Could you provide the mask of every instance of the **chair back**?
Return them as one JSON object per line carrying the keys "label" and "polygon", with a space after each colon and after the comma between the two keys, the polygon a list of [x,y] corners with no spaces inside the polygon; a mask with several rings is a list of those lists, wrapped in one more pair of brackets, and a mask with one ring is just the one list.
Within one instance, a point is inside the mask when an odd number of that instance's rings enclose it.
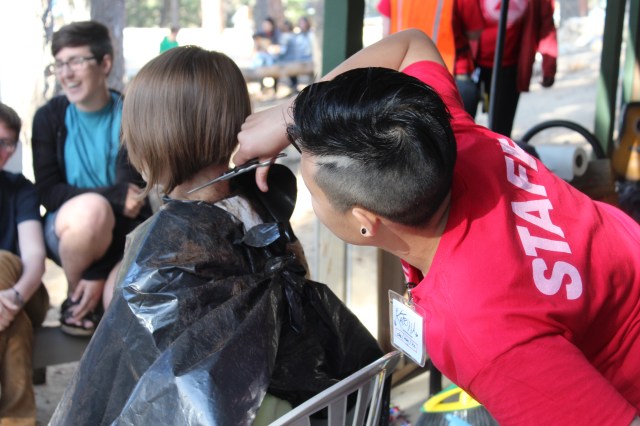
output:
{"label": "chair back", "polygon": [[[385,380],[389,377],[398,364],[402,356],[400,352],[393,351],[323,391],[270,424],[270,426],[308,426],[312,425],[311,415],[323,409],[328,407],[328,417],[326,422],[327,426],[342,426],[347,424],[348,417],[354,417],[350,425],[357,426],[365,425],[370,426],[377,425],[379,420],[382,409],[386,409],[388,414],[388,407],[381,407]],[[357,391],[357,399],[354,407],[347,416],[347,397]]]}

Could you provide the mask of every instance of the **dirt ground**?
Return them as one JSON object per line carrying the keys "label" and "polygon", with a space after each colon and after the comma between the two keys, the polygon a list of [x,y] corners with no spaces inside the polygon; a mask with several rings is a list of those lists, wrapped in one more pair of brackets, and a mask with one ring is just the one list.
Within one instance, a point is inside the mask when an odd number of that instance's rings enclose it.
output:
{"label": "dirt ground", "polygon": [[[589,130],[593,130],[595,115],[595,91],[599,69],[600,53],[599,35],[590,33],[594,28],[602,28],[602,23],[584,19],[561,28],[559,32],[560,47],[559,68],[555,85],[549,89],[542,89],[538,83],[540,75],[534,75],[530,93],[521,94],[518,112],[516,116],[514,131],[512,136],[516,139],[535,124],[551,119],[562,119],[571,120],[583,125]],[[37,405],[37,417],[39,426],[47,424],[78,363],[71,363],[48,367],[46,384],[35,386]],[[300,192],[298,206],[293,219],[293,225],[307,252],[308,258],[315,245],[315,220],[311,209],[305,187],[300,182],[299,187]],[[57,321],[59,305],[65,297],[66,283],[60,269],[48,262],[45,283],[50,293],[52,305],[47,321],[48,325],[54,325]],[[415,391],[415,385],[408,390],[401,387],[392,393],[392,401],[408,413],[415,422],[418,415],[418,407],[428,393],[426,384],[422,383],[423,393]],[[576,142],[576,136],[564,131],[546,134],[532,142],[552,139],[557,142],[568,141]],[[256,103],[256,109],[273,102],[272,98],[267,96]],[[486,124],[486,114],[480,114],[476,119],[481,124]],[[285,96],[284,92],[278,93],[278,97]]]}

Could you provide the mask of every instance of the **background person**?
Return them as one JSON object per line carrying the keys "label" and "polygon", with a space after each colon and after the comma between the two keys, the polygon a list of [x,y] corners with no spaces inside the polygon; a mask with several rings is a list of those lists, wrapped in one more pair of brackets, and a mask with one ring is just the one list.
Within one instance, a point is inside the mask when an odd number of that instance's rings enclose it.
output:
{"label": "background person", "polygon": [[484,25],[479,0],[380,0],[377,7],[384,19],[383,31],[385,35],[407,29],[416,28],[431,36],[435,43],[449,71],[454,75],[456,84],[464,102],[465,109],[471,116],[475,117],[480,96],[475,58],[477,51],[477,43]]}
{"label": "background person", "polygon": [[[275,64],[281,51],[281,32],[278,28],[273,18],[267,17],[262,21],[260,30],[255,32],[253,36],[254,44],[254,56],[252,62],[252,68],[268,67]],[[278,81],[278,77],[273,77],[274,82],[273,84],[274,94],[277,94]],[[263,78],[260,79],[261,89],[263,91],[265,87]]]}
{"label": "background person", "polygon": [[118,262],[122,256],[126,234],[151,213],[148,205],[139,196],[142,192],[138,185],[141,179],[129,163],[125,150],[120,148],[121,95],[107,88],[107,78],[111,70],[113,50],[108,29],[100,23],[88,21],[69,24],[54,33],[52,43],[55,75],[65,94],[54,98],[36,112],[33,123],[32,140],[35,181],[42,203],[47,211],[45,218],[45,238],[49,256],[63,267],[69,286],[68,296],[61,308],[61,326],[65,332],[77,335],[91,335],[99,318],[98,307],[107,282],[107,288],[113,285]]}
{"label": "background person", "polygon": [[554,7],[554,0],[510,0],[500,77],[500,89],[496,100],[489,99],[493,69],[500,11],[500,2],[495,0],[480,0],[485,26],[479,40],[477,62],[480,68],[480,79],[485,112],[489,110],[489,102],[495,102],[493,130],[498,133],[510,137],[521,92],[528,92],[535,58],[538,51],[542,56],[542,75],[541,86],[547,88],[554,85],[558,56],[557,33],[553,19]]}
{"label": "background person", "polygon": [[276,25],[275,20],[271,17],[267,17],[262,21],[260,30],[254,34],[254,38],[258,38],[262,40],[263,46],[270,53],[274,56],[278,54],[280,50],[280,46],[281,32]]}
{"label": "background person", "polygon": [[40,325],[45,318],[49,305],[48,294],[41,281],[45,268],[45,248],[37,194],[34,185],[22,175],[1,170],[16,150],[22,122],[13,109],[0,102],[0,425],[36,425],[36,408],[32,382],[33,327]]}
{"label": "background person", "polygon": [[[411,291],[416,304],[424,309],[424,344],[433,363],[448,377],[485,406],[500,424],[599,424],[640,425],[640,342],[640,257],[640,226],[614,206],[595,202],[566,183],[507,138],[475,124],[464,111],[454,83],[432,43],[422,32],[411,30],[386,38],[348,59],[321,82],[305,88],[292,103],[251,115],[239,135],[240,149],[234,160],[239,163],[248,158],[269,158],[287,145],[287,138],[301,148],[301,172],[318,218],[336,235],[350,244],[377,246],[403,259],[407,281],[419,284]],[[262,172],[256,179],[265,190]]]}
{"label": "background person", "polygon": [[[289,32],[286,37],[282,37],[281,47],[282,49],[277,61],[285,67],[289,66],[293,69],[297,68],[310,70],[313,74],[313,35],[308,17],[301,17],[298,21],[298,32]],[[291,88],[295,94],[298,92],[298,74],[290,74]]]}
{"label": "background person", "polygon": [[159,54],[163,53],[166,51],[179,46],[179,44],[177,40],[177,36],[179,32],[180,28],[176,26],[172,26],[170,29],[170,34],[164,37],[160,45]]}

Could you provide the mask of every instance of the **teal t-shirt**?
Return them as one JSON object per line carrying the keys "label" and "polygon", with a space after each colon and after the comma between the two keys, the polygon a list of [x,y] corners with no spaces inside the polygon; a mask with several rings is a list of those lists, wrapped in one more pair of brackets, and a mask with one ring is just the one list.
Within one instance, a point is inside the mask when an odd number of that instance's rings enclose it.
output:
{"label": "teal t-shirt", "polygon": [[179,44],[176,39],[176,41],[171,41],[167,35],[162,41],[160,47],[160,53],[162,53],[166,51],[179,46]]}
{"label": "teal t-shirt", "polygon": [[120,98],[116,93],[111,93],[111,101],[101,110],[93,112],[86,112],[78,110],[74,104],[68,106],[65,116],[65,123],[67,130],[67,135],[64,150],[67,182],[71,185],[81,188],[93,188],[115,184],[116,178],[116,165],[120,142],[120,131],[122,112],[122,103]]}

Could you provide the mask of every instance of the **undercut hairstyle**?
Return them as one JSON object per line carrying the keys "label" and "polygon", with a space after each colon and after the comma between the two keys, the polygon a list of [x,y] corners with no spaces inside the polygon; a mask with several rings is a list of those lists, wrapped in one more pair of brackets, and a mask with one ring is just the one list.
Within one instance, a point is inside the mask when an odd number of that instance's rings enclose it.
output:
{"label": "undercut hairstyle", "polygon": [[346,72],[329,81],[310,85],[299,94],[293,106],[294,123],[287,128],[288,138],[304,152],[310,154],[317,167],[314,179],[336,209],[345,212],[354,207],[361,207],[394,222],[410,226],[420,226],[426,224],[440,206],[450,191],[456,157],[456,142],[450,123],[451,118],[446,106],[440,97],[430,86],[411,76],[386,68],[361,68]]}
{"label": "undercut hairstyle", "polygon": [[16,138],[19,138],[22,123],[20,118],[16,111],[4,103],[0,103],[0,123],[3,123],[8,129],[13,130],[16,134]]}
{"label": "undercut hairstyle", "polygon": [[84,21],[80,22],[75,22],[64,26],[54,33],[52,39],[52,55],[55,57],[59,51],[66,47],[72,47],[89,46],[91,53],[95,57],[97,62],[101,63],[105,55],[109,55],[113,58],[113,45],[108,28],[102,24],[95,21]]}
{"label": "undercut hairstyle", "polygon": [[246,83],[238,66],[226,55],[193,46],[185,46],[172,49],[153,59],[140,70],[128,88],[123,105],[122,130],[131,163],[144,175],[147,183],[145,196],[154,185],[160,185],[163,192],[168,193],[206,167],[212,165],[229,165],[230,158],[237,145],[237,136],[244,121],[251,111],[251,105]]}

